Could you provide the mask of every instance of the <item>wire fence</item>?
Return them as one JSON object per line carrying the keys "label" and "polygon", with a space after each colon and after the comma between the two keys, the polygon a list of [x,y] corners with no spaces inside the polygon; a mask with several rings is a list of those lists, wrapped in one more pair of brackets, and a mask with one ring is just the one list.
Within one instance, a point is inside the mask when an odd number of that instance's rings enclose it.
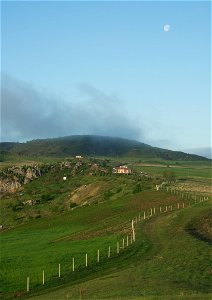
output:
{"label": "wire fence", "polygon": [[[72,262],[71,271],[73,274],[77,271],[81,271],[86,269],[91,268],[95,265],[102,263],[120,255],[135,243],[136,243],[136,228],[138,224],[147,220],[155,216],[186,208],[192,205],[207,201],[211,198],[204,195],[199,195],[192,193],[187,193],[179,191],[170,187],[161,187],[161,190],[165,191],[168,193],[179,196],[183,202],[174,203],[167,205],[163,205],[155,207],[150,208],[144,211],[140,211],[130,222],[128,226],[128,232],[131,233],[124,236],[115,243],[117,244],[109,245],[104,251],[96,248],[96,258],[90,257],[86,251],[82,257],[82,263],[84,260],[84,265],[77,265],[76,257],[72,257],[71,262]],[[38,278],[40,278],[36,285],[33,281],[33,284],[30,283],[30,276],[27,276],[26,281],[26,293],[30,292],[30,289],[36,286],[40,285],[44,285],[51,280],[51,277],[48,277],[44,268]],[[66,269],[63,273],[62,265],[59,261],[57,268],[57,274],[54,275],[54,279],[58,277],[58,281],[62,277],[66,275]]]}

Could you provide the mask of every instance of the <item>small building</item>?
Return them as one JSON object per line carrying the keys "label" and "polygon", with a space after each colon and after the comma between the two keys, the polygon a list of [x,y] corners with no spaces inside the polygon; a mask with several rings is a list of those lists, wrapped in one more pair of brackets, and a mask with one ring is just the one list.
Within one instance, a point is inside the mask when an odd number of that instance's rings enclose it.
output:
{"label": "small building", "polygon": [[113,168],[113,173],[124,174],[131,174],[132,172],[131,168],[130,170],[125,164],[124,166],[120,166]]}
{"label": "small building", "polygon": [[76,159],[82,159],[84,158],[80,155],[75,156]]}

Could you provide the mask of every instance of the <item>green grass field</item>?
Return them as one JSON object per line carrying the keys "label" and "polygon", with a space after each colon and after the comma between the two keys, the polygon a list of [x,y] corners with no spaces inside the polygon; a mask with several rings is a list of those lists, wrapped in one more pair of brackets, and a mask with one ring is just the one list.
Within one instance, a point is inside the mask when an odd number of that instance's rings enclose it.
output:
{"label": "green grass field", "polygon": [[[90,176],[86,175],[73,177],[69,176],[69,170],[62,170],[46,174],[27,184],[22,192],[4,196],[1,200],[1,223],[7,225],[8,229],[1,232],[1,295],[3,299],[13,299],[14,297],[29,298],[40,300],[45,299],[169,299],[210,299],[211,294],[210,244],[190,234],[186,227],[201,223],[199,230],[203,236],[209,217],[211,201],[189,206],[190,199],[181,199],[178,195],[170,194],[164,191],[157,191],[153,189],[155,182],[154,178],[141,181],[135,176]],[[186,178],[188,165],[180,161],[181,165],[173,168],[179,178],[185,178],[186,182],[190,180],[196,185],[200,182],[205,186],[209,186],[210,170],[208,163],[199,164],[199,162],[189,165],[190,178]],[[154,217],[139,223],[136,228],[136,242],[130,245],[131,220],[145,211],[147,215],[154,206],[157,213]],[[161,175],[167,167],[160,164],[156,166],[147,162],[130,161],[134,168],[156,175]],[[71,209],[69,200],[71,193],[76,191],[81,185],[90,187],[79,195],[89,203],[84,206]],[[12,205],[19,200],[24,201],[28,199],[35,199],[40,200],[39,205],[22,207],[16,211]],[[120,249],[120,254],[116,253],[117,241],[122,245],[123,237],[125,241],[125,249]],[[164,213],[160,213],[159,206],[164,210],[166,205],[172,205],[174,210]],[[30,276],[30,292],[26,293],[26,277]],[[139,181],[143,191],[134,193],[134,188]],[[93,192],[98,186],[98,192],[91,197],[88,193],[89,189]],[[186,209],[176,210],[179,202],[181,208],[184,201]],[[85,267],[85,253],[88,253],[88,267]],[[72,271],[72,260],[74,256],[75,262],[75,272]],[[58,278],[58,267],[59,263],[61,267],[61,278]],[[97,262],[97,250],[100,250],[100,263]],[[45,285],[42,284],[42,274],[45,270]],[[128,234],[130,246],[126,248],[126,238]],[[108,260],[108,246],[111,246],[111,256]],[[43,200],[50,194],[54,196],[51,200]],[[61,179],[65,174],[68,178],[66,182]],[[114,165],[116,159],[109,164]]]}
{"label": "green grass field", "polygon": [[[64,279],[60,278],[62,282],[79,280],[79,276],[88,277],[95,271],[97,256],[97,249],[100,249],[102,267],[97,267],[99,273],[103,272],[112,266],[121,266],[129,263],[135,259],[134,255],[139,256],[144,254],[145,250],[152,249],[152,241],[141,227],[138,237],[138,241],[127,250],[125,255],[116,256],[116,241],[122,241],[122,237],[130,232],[130,221],[139,211],[148,210],[153,205],[157,207],[171,203],[176,207],[179,200],[176,196],[170,195],[164,192],[147,191],[130,198],[126,197],[117,201],[112,200],[101,204],[82,208],[62,215],[34,221],[3,233],[1,237],[2,247],[2,264],[1,268],[2,272],[3,289],[2,291],[5,297],[10,297],[16,290],[24,291],[26,287],[26,277],[30,275],[30,281],[31,287],[34,292],[41,290],[42,271],[45,270],[47,287],[56,286],[62,283],[57,279],[58,269],[58,264],[61,263],[61,273]],[[111,246],[111,255],[116,257],[110,259],[114,261],[107,266],[107,256],[108,246]],[[85,253],[88,253],[89,262],[90,268],[85,269]],[[75,273],[71,272],[73,256],[75,258],[76,268],[76,279]],[[166,218],[159,218],[162,225]],[[152,254],[148,250],[150,257],[151,260]],[[164,235],[164,239],[166,238],[167,230]]]}
{"label": "green grass field", "polygon": [[129,248],[133,255],[122,255],[112,266],[108,265],[108,269],[98,270],[94,269],[86,278],[77,279],[78,283],[73,281],[64,284],[63,288],[60,287],[52,289],[50,288],[46,294],[41,294],[30,298],[35,300],[44,299],[79,299],[81,293],[82,299],[211,299],[212,286],[211,285],[211,250],[209,244],[195,238],[187,233],[184,229],[187,223],[197,216],[204,215],[212,204],[208,202],[189,207],[183,210],[155,217],[139,225],[137,229],[137,236],[138,240],[133,246],[133,250]]}

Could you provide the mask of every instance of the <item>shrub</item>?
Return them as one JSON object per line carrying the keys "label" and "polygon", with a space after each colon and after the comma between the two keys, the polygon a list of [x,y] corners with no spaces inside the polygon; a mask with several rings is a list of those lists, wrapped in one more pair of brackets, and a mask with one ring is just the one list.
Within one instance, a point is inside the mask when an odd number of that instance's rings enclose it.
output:
{"label": "shrub", "polygon": [[103,195],[105,200],[107,200],[114,194],[109,190],[107,191],[105,191]]}
{"label": "shrub", "polygon": [[133,190],[133,194],[141,192],[142,188],[141,189],[141,184],[139,183],[137,183],[134,188]]}
{"label": "shrub", "polygon": [[41,201],[44,202],[52,200],[56,197],[55,196],[54,194],[47,193],[49,194],[45,194],[41,196]]}
{"label": "shrub", "polygon": [[118,187],[116,192],[119,193],[122,191],[122,187]]}
{"label": "shrub", "polygon": [[19,199],[18,201],[17,201],[12,205],[12,209],[14,212],[17,211],[22,210],[24,205]]}
{"label": "shrub", "polygon": [[70,208],[73,208],[77,206],[78,205],[74,202],[71,202],[70,204]]}

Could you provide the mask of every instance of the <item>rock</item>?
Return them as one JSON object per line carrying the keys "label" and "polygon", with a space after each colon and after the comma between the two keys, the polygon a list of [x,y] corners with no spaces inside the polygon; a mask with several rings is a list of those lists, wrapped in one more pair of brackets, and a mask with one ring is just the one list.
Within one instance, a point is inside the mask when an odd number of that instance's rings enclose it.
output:
{"label": "rock", "polygon": [[22,186],[20,182],[16,180],[12,180],[12,181],[6,179],[4,180],[0,180],[0,193],[13,193],[17,191]]}
{"label": "rock", "polygon": [[37,204],[37,201],[32,199],[28,200],[22,203],[25,205],[28,205],[33,206]]}

